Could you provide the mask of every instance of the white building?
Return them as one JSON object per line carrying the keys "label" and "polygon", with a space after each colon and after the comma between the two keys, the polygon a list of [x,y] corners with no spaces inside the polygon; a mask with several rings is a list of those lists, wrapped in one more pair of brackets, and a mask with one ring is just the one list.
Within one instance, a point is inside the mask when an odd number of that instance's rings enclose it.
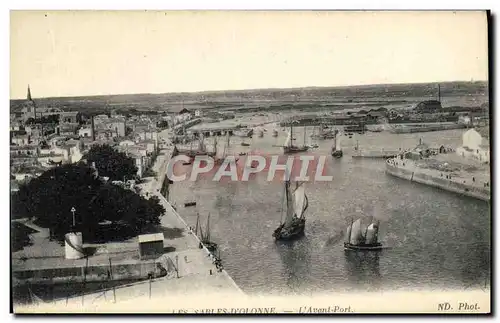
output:
{"label": "white building", "polygon": [[488,143],[483,143],[483,139],[481,135],[474,129],[470,129],[463,134],[462,139],[462,146],[457,148],[456,151],[457,154],[465,158],[470,158],[478,160],[482,162],[489,163],[490,159],[490,148]]}
{"label": "white building", "polygon": [[470,116],[466,115],[460,115],[458,119],[458,123],[466,125],[470,125],[471,124],[471,120]]}

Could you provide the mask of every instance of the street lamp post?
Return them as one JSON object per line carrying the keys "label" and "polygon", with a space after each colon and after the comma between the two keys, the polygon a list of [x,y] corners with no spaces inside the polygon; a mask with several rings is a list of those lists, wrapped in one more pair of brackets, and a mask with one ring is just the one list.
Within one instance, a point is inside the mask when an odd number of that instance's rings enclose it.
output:
{"label": "street lamp post", "polygon": [[75,207],[72,207],[70,211],[72,212],[73,228],[74,229],[75,229],[76,223],[75,213],[76,211]]}

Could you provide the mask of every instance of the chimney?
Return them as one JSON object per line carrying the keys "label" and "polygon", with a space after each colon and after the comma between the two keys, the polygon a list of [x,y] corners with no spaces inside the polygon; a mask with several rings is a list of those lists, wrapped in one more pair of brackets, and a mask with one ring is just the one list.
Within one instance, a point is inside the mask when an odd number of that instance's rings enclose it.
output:
{"label": "chimney", "polygon": [[92,114],[91,119],[91,130],[92,140],[94,141],[96,140],[95,135],[95,128],[94,121],[94,117]]}

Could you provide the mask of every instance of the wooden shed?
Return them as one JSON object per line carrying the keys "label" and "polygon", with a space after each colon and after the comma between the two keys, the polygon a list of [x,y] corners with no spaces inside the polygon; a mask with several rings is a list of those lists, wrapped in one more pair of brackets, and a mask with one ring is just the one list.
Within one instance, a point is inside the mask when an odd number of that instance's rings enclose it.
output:
{"label": "wooden shed", "polygon": [[163,233],[155,233],[153,234],[146,234],[138,236],[139,250],[139,255],[140,259],[148,259],[155,258],[161,256],[164,252],[164,247],[163,240],[164,242],[164,237]]}

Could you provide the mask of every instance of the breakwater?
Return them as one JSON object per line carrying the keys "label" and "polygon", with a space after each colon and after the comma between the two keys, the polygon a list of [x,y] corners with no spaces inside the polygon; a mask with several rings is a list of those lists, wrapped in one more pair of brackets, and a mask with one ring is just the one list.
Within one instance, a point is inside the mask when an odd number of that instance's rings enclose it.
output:
{"label": "breakwater", "polygon": [[455,123],[453,124],[445,124],[425,125],[403,126],[395,127],[389,130],[392,134],[393,133],[397,134],[408,133],[429,132],[446,130],[461,129],[466,128],[466,126],[462,124]]}
{"label": "breakwater", "polygon": [[476,183],[472,181],[469,182],[460,178],[454,178],[451,172],[448,172],[426,169],[419,167],[411,160],[405,160],[394,158],[386,160],[386,173],[400,178],[452,192],[485,201],[490,201],[491,193],[488,187],[481,187],[481,183]]}
{"label": "breakwater", "polygon": [[357,150],[359,151],[354,151],[352,154],[352,158],[378,158],[385,159],[395,157],[403,152],[399,150],[373,150],[369,151]]}

